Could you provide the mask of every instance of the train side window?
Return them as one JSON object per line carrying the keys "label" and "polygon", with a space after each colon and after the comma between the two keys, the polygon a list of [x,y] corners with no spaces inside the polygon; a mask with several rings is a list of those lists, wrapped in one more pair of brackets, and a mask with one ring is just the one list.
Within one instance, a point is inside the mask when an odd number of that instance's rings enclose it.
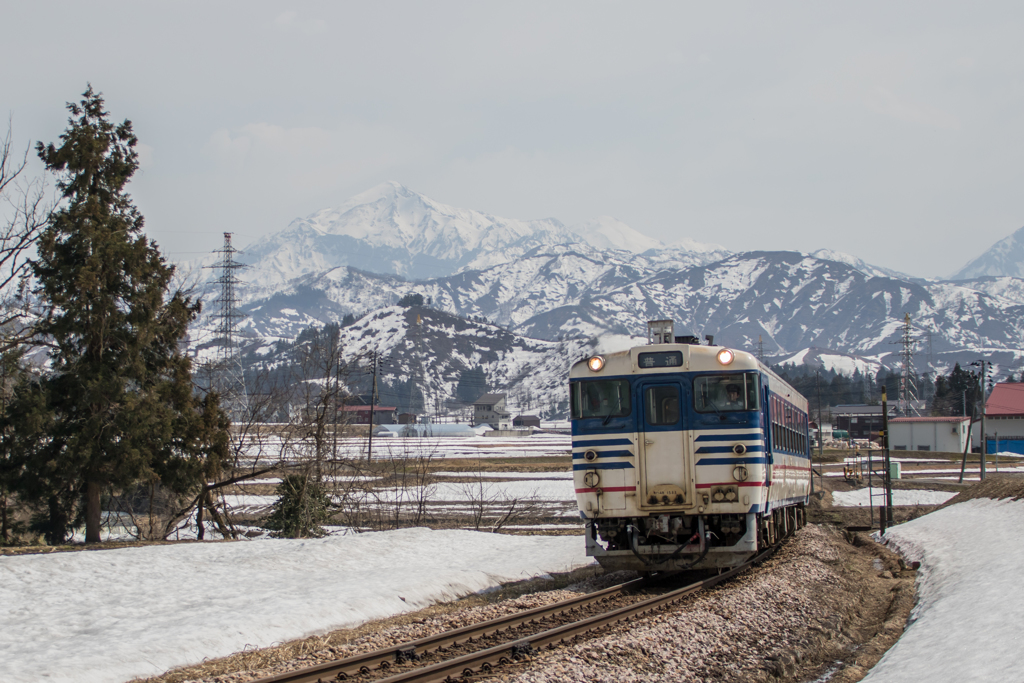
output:
{"label": "train side window", "polygon": [[679,390],[677,386],[670,385],[649,386],[645,391],[645,409],[647,422],[652,425],[675,425],[679,420]]}
{"label": "train side window", "polygon": [[759,409],[758,373],[734,373],[730,374],[700,376],[694,379],[694,407],[699,412],[725,412],[755,410]]}

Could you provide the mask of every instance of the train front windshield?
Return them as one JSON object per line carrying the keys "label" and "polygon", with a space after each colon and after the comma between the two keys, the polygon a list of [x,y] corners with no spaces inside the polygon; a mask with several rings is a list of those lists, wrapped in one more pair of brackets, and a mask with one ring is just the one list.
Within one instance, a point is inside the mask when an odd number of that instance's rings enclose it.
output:
{"label": "train front windshield", "polygon": [[758,378],[757,373],[747,373],[739,374],[704,375],[694,379],[694,395],[695,407],[698,412],[716,412],[757,410],[759,406]]}
{"label": "train front windshield", "polygon": [[628,380],[587,380],[572,383],[571,388],[572,419],[592,418],[621,417],[630,415],[630,389]]}

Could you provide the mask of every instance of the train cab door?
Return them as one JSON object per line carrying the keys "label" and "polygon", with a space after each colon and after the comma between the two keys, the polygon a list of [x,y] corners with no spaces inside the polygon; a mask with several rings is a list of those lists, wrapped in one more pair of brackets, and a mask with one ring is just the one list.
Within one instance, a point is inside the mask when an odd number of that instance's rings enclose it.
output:
{"label": "train cab door", "polygon": [[693,506],[694,500],[694,483],[692,473],[692,446],[688,432],[684,431],[686,408],[690,405],[688,386],[678,381],[642,382],[638,398],[641,403],[639,427],[640,476],[638,502],[642,510],[653,510]]}

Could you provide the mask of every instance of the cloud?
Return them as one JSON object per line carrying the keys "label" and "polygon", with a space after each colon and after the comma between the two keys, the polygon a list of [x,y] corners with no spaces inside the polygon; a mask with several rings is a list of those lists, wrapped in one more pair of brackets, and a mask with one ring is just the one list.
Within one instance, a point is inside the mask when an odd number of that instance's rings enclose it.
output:
{"label": "cloud", "polygon": [[262,186],[271,186],[303,196],[379,176],[389,176],[396,168],[421,160],[427,155],[426,144],[408,133],[384,125],[344,120],[331,128],[312,126],[287,127],[266,122],[252,122],[233,129],[222,128],[211,133],[201,153],[217,167],[217,174]]}
{"label": "cloud", "polygon": [[296,31],[307,35],[311,35],[326,32],[328,28],[328,24],[322,19],[308,19],[300,18],[297,12],[293,11],[286,11],[278,15],[274,20],[274,25],[282,29],[290,31]]}

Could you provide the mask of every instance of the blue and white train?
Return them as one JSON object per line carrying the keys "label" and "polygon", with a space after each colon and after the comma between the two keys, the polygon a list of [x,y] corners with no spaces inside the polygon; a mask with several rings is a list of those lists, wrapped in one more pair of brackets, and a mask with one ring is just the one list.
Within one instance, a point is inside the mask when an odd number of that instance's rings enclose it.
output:
{"label": "blue and white train", "polygon": [[738,565],[803,524],[811,486],[808,401],[750,353],[709,345],[700,345],[695,337],[674,337],[672,321],[651,321],[648,345],[584,359],[571,367],[570,380],[574,485],[581,515],[586,522],[586,551],[609,570],[631,569],[643,572],[722,568]]}

